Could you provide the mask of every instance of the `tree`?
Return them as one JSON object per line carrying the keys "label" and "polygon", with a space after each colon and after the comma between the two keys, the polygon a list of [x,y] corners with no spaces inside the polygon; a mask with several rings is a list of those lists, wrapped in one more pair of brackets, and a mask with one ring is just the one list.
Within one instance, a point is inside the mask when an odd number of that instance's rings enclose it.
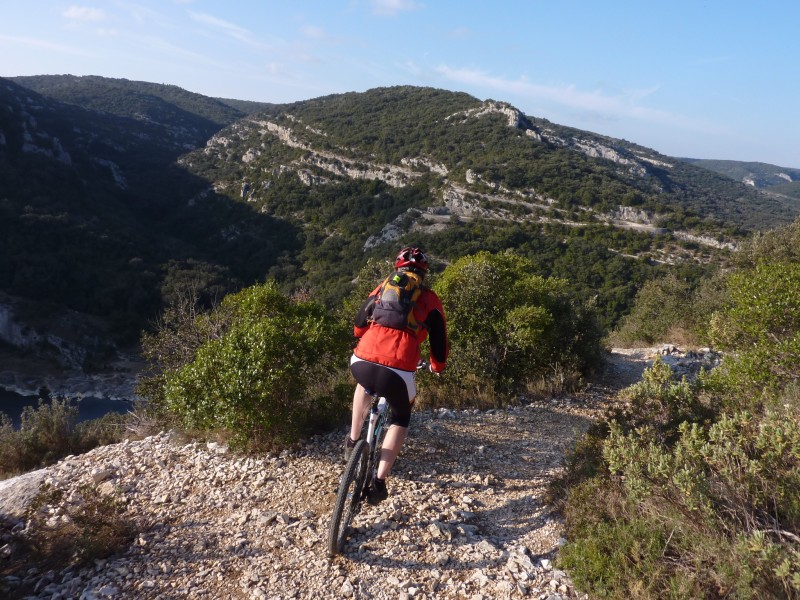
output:
{"label": "tree", "polygon": [[532,261],[508,252],[500,254],[480,253],[457,260],[445,270],[435,287],[445,307],[452,347],[450,366],[460,380],[486,381],[501,389],[511,389],[531,379],[541,377],[557,368],[586,372],[593,366],[599,354],[599,331],[595,324],[593,311],[576,303],[568,293],[566,280],[536,276]]}

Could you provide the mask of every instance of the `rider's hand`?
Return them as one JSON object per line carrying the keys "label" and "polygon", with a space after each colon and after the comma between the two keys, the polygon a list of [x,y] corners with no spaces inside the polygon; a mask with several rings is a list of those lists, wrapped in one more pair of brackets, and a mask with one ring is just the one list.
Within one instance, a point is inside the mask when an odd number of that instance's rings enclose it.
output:
{"label": "rider's hand", "polygon": [[429,364],[428,366],[428,370],[432,373],[437,376],[441,376],[441,372],[435,371],[432,364]]}

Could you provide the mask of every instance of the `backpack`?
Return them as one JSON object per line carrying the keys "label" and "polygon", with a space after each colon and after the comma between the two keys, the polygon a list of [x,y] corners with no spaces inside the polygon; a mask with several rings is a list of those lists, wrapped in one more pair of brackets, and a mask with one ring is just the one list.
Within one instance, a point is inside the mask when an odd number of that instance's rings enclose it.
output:
{"label": "backpack", "polygon": [[411,271],[398,271],[388,276],[381,285],[374,306],[371,319],[374,323],[387,327],[397,329],[407,329],[413,332],[417,332],[421,324],[417,322],[413,309],[423,290],[423,276]]}

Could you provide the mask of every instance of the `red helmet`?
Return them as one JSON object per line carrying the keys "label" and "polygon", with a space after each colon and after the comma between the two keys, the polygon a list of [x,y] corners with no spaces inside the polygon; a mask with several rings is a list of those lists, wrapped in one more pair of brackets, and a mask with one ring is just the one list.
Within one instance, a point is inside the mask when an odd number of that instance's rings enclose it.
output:
{"label": "red helmet", "polygon": [[427,273],[429,267],[426,255],[417,247],[404,247],[398,254],[395,260],[394,266],[397,269],[404,267],[410,267],[419,269]]}

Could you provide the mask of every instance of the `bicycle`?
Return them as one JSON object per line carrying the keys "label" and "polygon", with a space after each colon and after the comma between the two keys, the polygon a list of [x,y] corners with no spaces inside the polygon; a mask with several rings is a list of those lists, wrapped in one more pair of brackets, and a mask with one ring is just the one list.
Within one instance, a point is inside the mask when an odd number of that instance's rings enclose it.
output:
{"label": "bicycle", "polygon": [[[377,474],[381,446],[385,435],[390,414],[388,402],[376,393],[369,390],[365,390],[372,398],[366,437],[362,437],[357,441],[340,481],[336,500],[329,528],[328,539],[328,556],[332,557],[341,553],[348,535],[348,529],[352,520],[359,511]],[[427,367],[427,363],[421,361],[417,368],[418,370]]]}

